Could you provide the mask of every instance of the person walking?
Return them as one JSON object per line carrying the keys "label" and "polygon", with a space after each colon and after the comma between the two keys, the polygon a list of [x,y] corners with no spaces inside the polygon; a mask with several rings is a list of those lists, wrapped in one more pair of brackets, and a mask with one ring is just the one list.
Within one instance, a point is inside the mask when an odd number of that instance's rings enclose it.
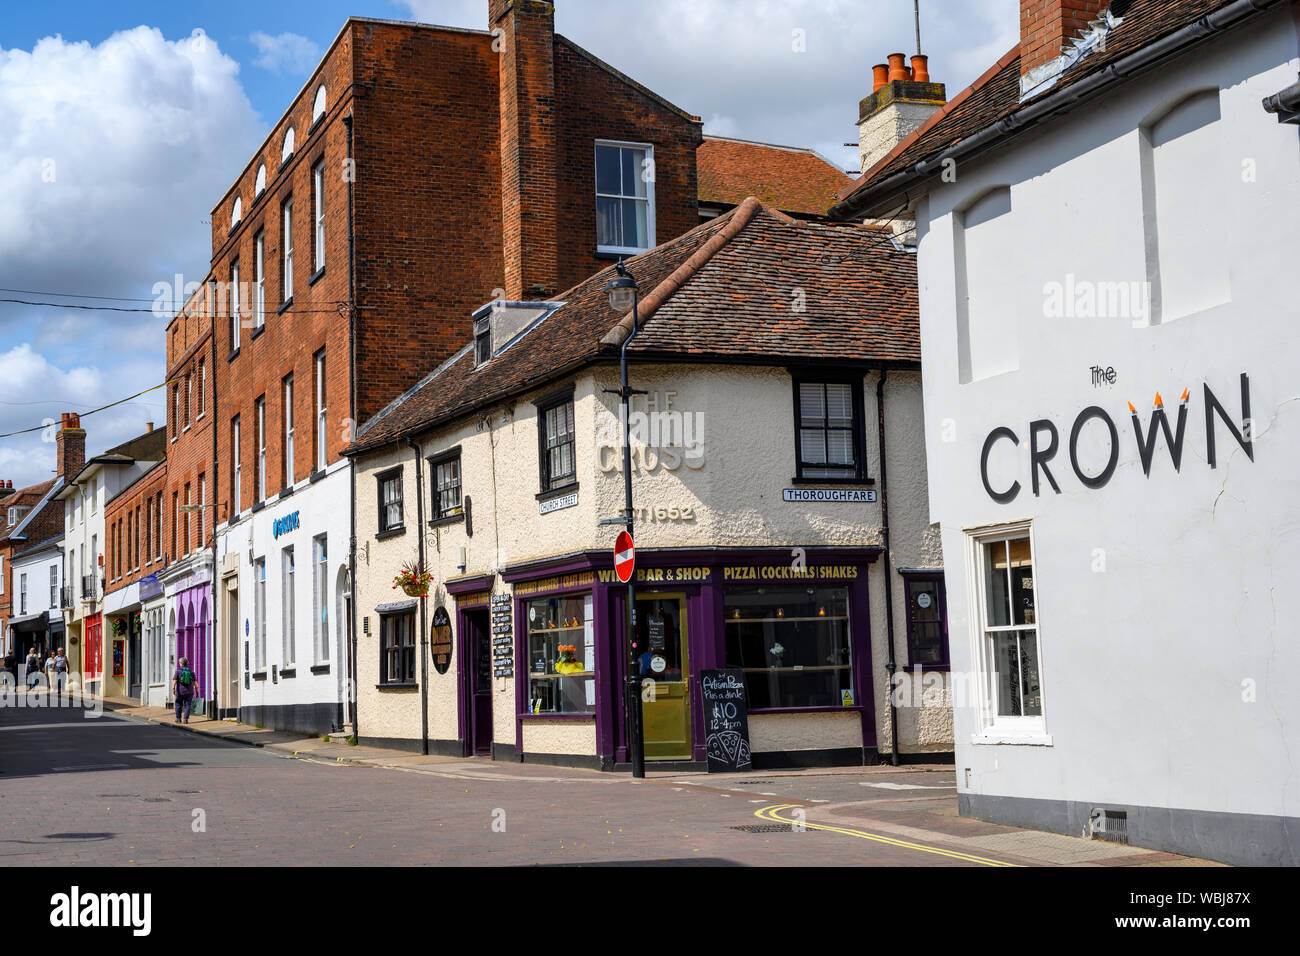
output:
{"label": "person walking", "polygon": [[55,652],[52,658],[55,682],[51,686],[56,692],[61,694],[64,690],[67,677],[68,667],[68,661],[64,652],[64,648],[60,647]]}
{"label": "person walking", "polygon": [[46,687],[52,690],[54,686],[54,652],[52,648],[47,654],[43,665],[46,678]]}
{"label": "person walking", "polygon": [[181,657],[172,680],[172,691],[175,701],[175,718],[178,723],[188,723],[193,699],[196,691],[196,678],[194,672],[188,665],[188,657]]}
{"label": "person walking", "polygon": [[35,686],[39,686],[39,679],[41,672],[41,660],[34,646],[29,649],[25,664],[25,676],[27,688],[30,692]]}

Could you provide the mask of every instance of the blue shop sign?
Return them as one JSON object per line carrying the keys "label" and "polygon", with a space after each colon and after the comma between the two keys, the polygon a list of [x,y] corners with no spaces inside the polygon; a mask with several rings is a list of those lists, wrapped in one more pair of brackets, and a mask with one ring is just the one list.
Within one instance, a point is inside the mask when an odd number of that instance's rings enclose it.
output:
{"label": "blue shop sign", "polygon": [[283,517],[273,520],[273,537],[277,538],[286,533],[299,529],[299,512],[296,511]]}
{"label": "blue shop sign", "polygon": [[158,578],[157,573],[155,572],[141,578],[139,582],[139,595],[141,601],[146,601],[163,595],[164,589]]}

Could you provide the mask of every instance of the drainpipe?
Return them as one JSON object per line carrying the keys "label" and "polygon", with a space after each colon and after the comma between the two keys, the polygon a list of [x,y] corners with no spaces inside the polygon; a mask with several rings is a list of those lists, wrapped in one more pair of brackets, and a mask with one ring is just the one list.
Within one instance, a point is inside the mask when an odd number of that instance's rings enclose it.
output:
{"label": "drainpipe", "polygon": [[[347,465],[350,483],[349,510],[350,514],[349,565],[349,601],[350,613],[348,646],[343,650],[345,658],[347,705],[354,739],[360,740],[358,718],[356,665],[357,619],[356,506],[357,497],[355,464],[350,458]],[[355,297],[355,265],[353,215],[353,182],[355,178],[353,160],[353,117],[350,113],[342,119],[346,129],[346,155],[349,175],[347,189],[348,290],[349,354],[348,358],[349,380],[349,404],[350,420],[355,424],[356,416],[355,367],[356,312]]]}
{"label": "drainpipe", "polygon": [[896,668],[890,536],[888,513],[884,388],[887,372],[882,367],[877,381],[876,392],[878,419],[878,436],[880,459],[880,492],[883,545],[883,570],[885,590],[887,653],[886,667],[888,676],[888,702],[891,748],[890,762],[894,767],[899,765],[897,730],[897,714],[894,696],[894,681]]}
{"label": "drainpipe", "polygon": [[[429,656],[427,647],[428,637],[425,618],[426,610],[426,597],[420,597],[420,637],[417,643],[420,657],[421,687],[421,751],[423,755],[428,755],[428,680],[427,669]],[[417,511],[418,555],[421,568],[425,566],[425,543],[423,509],[422,453],[419,445],[408,436],[406,443],[415,453],[415,462],[417,493]]]}
{"label": "drainpipe", "polygon": [[212,391],[211,398],[212,413],[209,422],[212,439],[212,453],[211,486],[213,498],[211,520],[202,522],[205,529],[211,523],[211,554],[212,558],[211,581],[211,611],[209,619],[210,637],[208,641],[208,668],[212,702],[212,719],[220,719],[220,700],[217,677],[218,673],[216,649],[218,630],[218,588],[219,576],[217,562],[217,510],[216,503],[220,486],[218,454],[217,423],[220,419],[218,407],[217,372],[217,355],[215,331],[215,302],[214,298],[213,319],[209,332],[210,342],[210,359]]}

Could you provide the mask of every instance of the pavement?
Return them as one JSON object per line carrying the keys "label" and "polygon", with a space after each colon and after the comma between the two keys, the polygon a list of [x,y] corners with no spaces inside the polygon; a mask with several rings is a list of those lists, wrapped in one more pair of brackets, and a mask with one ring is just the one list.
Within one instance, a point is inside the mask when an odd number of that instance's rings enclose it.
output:
{"label": "pavement", "polygon": [[135,865],[197,863],[205,865],[599,865],[1164,866],[1207,865],[1203,861],[1109,843],[992,824],[958,816],[952,766],[824,768],[725,775],[648,770],[646,777],[523,763],[419,754],[312,738],[197,716],[178,726],[169,710],[109,699],[99,717],[75,707],[0,707],[0,865]]}

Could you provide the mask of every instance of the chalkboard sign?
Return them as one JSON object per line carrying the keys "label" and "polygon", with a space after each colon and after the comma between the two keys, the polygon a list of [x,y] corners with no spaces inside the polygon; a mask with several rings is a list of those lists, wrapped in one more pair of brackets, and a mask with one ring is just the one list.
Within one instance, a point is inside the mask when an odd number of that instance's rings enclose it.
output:
{"label": "chalkboard sign", "polygon": [[748,736],[747,703],[742,670],[738,669],[701,670],[700,682],[706,738],[708,772],[746,771],[751,769],[751,754]]}
{"label": "chalkboard sign", "polygon": [[648,643],[650,651],[656,653],[663,652],[666,646],[665,639],[665,619],[661,610],[647,618]]}
{"label": "chalkboard sign", "polygon": [[452,653],[452,638],[450,617],[445,607],[440,605],[435,610],[432,620],[431,649],[435,670],[441,675],[447,673]]}

